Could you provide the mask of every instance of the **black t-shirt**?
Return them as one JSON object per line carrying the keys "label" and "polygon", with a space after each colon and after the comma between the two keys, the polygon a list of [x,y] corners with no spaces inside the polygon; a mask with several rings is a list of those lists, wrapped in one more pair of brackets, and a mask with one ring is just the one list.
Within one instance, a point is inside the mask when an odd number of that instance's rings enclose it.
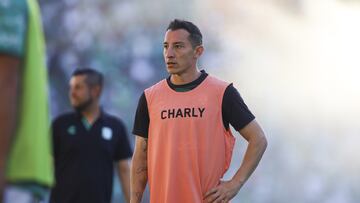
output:
{"label": "black t-shirt", "polygon": [[110,203],[113,183],[113,175],[114,161],[130,158],[132,153],[127,136],[126,129],[122,121],[115,117],[102,112],[99,118],[94,122],[92,126],[87,125],[83,117],[77,113],[71,113],[65,114],[56,118],[52,125],[56,184],[51,195],[51,203],[77,203],[81,202],[92,203]]}
{"label": "black t-shirt", "polygon": [[[226,129],[229,129],[229,124],[231,124],[235,129],[239,131],[249,123],[255,118],[246,105],[238,92],[231,83],[226,89],[224,93],[222,104],[222,110],[223,124]],[[145,94],[143,93],[139,100],[137,109],[135,117],[134,125],[132,133],[139,136],[146,138],[148,137],[149,122],[150,122],[147,103]],[[193,81],[187,84],[181,85],[176,85],[172,84],[169,76],[167,79],[167,84],[174,90],[178,92],[183,92],[192,90],[204,81],[208,75],[203,69],[200,76],[200,77]]]}

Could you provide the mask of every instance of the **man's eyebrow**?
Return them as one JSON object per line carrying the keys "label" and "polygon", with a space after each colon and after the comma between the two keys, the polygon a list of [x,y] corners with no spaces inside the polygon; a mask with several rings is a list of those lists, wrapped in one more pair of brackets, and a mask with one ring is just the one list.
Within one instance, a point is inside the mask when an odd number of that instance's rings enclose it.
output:
{"label": "man's eyebrow", "polygon": [[[185,42],[179,41],[175,42],[171,43],[173,44],[185,44]],[[163,44],[170,44],[167,42],[163,42]]]}

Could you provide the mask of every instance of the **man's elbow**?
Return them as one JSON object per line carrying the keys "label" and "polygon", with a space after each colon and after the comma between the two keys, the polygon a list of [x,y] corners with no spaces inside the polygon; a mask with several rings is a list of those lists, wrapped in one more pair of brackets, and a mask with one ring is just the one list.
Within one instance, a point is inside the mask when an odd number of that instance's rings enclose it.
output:
{"label": "man's elbow", "polygon": [[267,147],[268,143],[267,139],[264,133],[261,133],[258,137],[257,142],[256,142],[258,146],[258,147],[262,149],[262,151],[265,151]]}
{"label": "man's elbow", "polygon": [[251,136],[250,140],[249,138],[249,143],[253,143],[251,144],[254,146],[260,151],[264,152],[266,150],[268,143],[267,139],[264,133],[262,132],[258,133],[257,132],[256,136]]}

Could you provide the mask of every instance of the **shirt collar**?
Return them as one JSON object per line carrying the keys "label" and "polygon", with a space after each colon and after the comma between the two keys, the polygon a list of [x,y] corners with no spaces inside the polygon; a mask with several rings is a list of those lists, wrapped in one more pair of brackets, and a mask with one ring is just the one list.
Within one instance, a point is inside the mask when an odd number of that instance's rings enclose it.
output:
{"label": "shirt collar", "polygon": [[[102,109],[104,108],[100,106],[100,114],[98,118],[97,118],[95,122],[98,120],[99,120],[103,121],[106,117],[106,112]],[[76,111],[75,109],[75,113],[77,118],[78,119],[82,120],[83,118],[83,116],[81,112],[80,111]]]}

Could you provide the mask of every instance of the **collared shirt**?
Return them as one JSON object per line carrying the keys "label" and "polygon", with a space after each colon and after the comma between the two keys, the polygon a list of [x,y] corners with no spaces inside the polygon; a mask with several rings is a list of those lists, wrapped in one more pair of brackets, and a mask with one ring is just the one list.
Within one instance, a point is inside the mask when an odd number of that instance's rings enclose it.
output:
{"label": "collared shirt", "polygon": [[121,120],[104,112],[102,112],[98,119],[90,126],[79,113],[70,113],[60,116],[54,121],[52,126],[54,147],[55,170],[56,184],[51,196],[51,202],[57,203],[65,202],[110,203],[112,191],[114,161],[130,158],[132,153],[127,136],[126,129]]}

